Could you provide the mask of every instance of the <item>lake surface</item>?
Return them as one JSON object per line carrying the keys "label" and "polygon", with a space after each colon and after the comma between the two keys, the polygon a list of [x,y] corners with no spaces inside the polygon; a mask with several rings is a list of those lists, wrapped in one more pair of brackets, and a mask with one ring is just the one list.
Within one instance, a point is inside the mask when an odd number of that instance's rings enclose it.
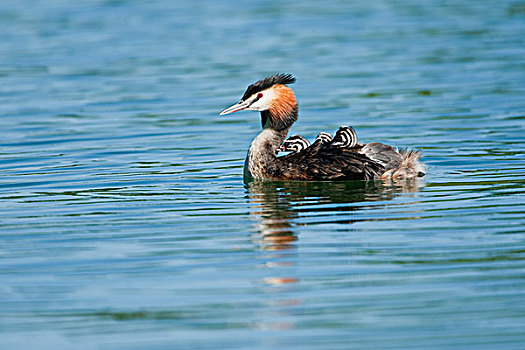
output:
{"label": "lake surface", "polygon": [[[0,7],[0,175],[0,347],[4,349],[171,349],[176,348],[285,349],[523,349],[525,345],[525,5],[524,1],[308,1],[294,2],[264,1],[53,1],[3,1]],[[291,131],[312,138],[321,130],[333,131],[343,124],[354,126],[362,142],[377,141],[400,147],[419,147],[429,171],[425,179],[411,184],[278,182],[242,184],[242,168],[246,150],[260,129],[259,113],[245,112],[218,118],[219,111],[239,100],[248,84],[274,72],[291,72],[299,79],[293,87],[300,102],[300,119]]]}

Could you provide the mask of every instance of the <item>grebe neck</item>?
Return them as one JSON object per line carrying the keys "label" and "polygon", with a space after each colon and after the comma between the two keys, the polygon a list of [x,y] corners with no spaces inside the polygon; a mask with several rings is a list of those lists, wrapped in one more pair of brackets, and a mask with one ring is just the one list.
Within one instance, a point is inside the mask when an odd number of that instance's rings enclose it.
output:
{"label": "grebe neck", "polygon": [[253,141],[248,151],[244,167],[244,178],[245,182],[252,178],[259,179],[273,178],[278,169],[276,153],[278,149],[286,138],[289,130],[292,125],[298,118],[298,105],[292,90],[286,86],[280,84],[280,88],[282,98],[277,100],[268,110],[261,111],[261,121],[263,129]]}
{"label": "grebe neck", "polygon": [[277,130],[269,126],[267,121],[266,126],[252,142],[247,155],[244,168],[244,175],[245,181],[252,178],[261,179],[272,177],[269,173],[276,167],[276,154],[278,149],[285,139],[288,133],[289,127],[281,130]]}

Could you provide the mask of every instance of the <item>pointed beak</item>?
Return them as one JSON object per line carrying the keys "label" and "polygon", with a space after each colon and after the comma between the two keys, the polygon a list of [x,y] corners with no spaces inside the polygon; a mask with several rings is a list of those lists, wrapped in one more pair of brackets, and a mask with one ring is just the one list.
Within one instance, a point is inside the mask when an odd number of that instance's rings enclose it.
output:
{"label": "pointed beak", "polygon": [[227,108],[221,112],[220,113],[219,115],[221,116],[233,113],[238,111],[243,110],[247,108],[252,104],[247,101],[241,101]]}

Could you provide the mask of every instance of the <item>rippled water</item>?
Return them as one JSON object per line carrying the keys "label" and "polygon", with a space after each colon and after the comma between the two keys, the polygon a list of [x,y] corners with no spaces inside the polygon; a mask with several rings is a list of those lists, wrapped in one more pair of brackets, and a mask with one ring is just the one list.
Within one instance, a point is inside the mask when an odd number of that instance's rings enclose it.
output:
{"label": "rippled water", "polygon": [[[0,10],[0,109],[2,138],[0,142],[0,331],[2,348],[68,349],[235,348],[371,348],[424,348],[519,349],[525,345],[525,204],[525,3],[518,1],[427,1],[329,2],[103,1],[55,1],[3,1]],[[242,183],[242,166],[247,147],[259,129],[259,114],[246,112],[219,118],[217,112],[239,99],[248,84],[273,72],[292,72],[299,79],[293,87],[300,101],[300,118],[293,131],[313,138],[320,130],[334,131],[341,124],[353,125],[362,140],[423,149],[428,175],[422,182],[407,184],[360,183]]]}

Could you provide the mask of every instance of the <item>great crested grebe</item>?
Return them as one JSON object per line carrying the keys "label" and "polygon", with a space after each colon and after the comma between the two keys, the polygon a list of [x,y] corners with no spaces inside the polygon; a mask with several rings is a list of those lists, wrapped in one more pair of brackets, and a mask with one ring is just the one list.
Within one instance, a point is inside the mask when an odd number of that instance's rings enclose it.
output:
{"label": "great crested grebe", "polygon": [[285,139],[291,126],[298,119],[298,105],[294,92],[287,85],[295,82],[295,78],[290,74],[281,73],[267,77],[249,85],[240,101],[222,111],[220,115],[226,115],[242,110],[260,111],[263,130],[259,134],[253,141],[250,147],[245,161],[244,172],[245,181],[252,179],[285,180],[361,180],[410,178],[424,175],[423,171],[424,167],[419,163],[420,151],[399,152],[392,147],[381,143],[370,143],[351,148],[340,147],[320,142],[315,143],[301,152],[292,153],[285,156],[277,157],[276,152]]}

